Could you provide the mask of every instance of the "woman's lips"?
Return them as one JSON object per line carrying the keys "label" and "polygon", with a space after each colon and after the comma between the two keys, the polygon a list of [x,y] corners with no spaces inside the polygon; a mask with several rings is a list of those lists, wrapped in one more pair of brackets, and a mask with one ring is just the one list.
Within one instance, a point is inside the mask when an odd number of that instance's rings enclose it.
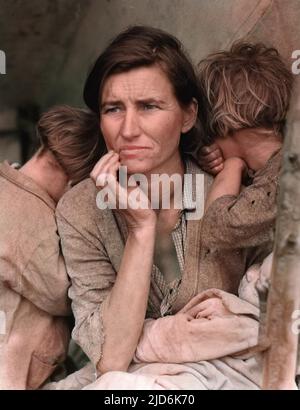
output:
{"label": "woman's lips", "polygon": [[123,150],[127,151],[134,150],[145,149],[149,149],[149,147],[145,146],[130,145],[126,146],[128,145],[124,146],[123,145],[120,149],[120,151],[125,151]]}
{"label": "woman's lips", "polygon": [[149,147],[139,146],[124,146],[120,148],[120,155],[122,156],[131,157],[136,156],[143,152],[144,151],[149,149]]}

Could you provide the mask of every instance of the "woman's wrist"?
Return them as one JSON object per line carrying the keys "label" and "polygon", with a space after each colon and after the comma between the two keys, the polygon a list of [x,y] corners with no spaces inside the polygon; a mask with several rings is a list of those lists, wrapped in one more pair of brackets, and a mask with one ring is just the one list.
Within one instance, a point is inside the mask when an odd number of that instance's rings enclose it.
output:
{"label": "woman's wrist", "polygon": [[133,226],[128,226],[129,236],[130,234],[133,236],[139,239],[149,239],[149,237],[155,237],[157,219],[149,219],[148,221],[144,221],[143,224],[141,224]]}

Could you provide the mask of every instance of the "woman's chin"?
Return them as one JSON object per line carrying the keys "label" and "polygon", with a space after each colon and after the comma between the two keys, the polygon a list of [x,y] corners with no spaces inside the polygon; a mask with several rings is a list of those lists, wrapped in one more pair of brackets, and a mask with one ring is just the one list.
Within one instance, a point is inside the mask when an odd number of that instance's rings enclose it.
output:
{"label": "woman's chin", "polygon": [[134,174],[138,173],[145,174],[151,172],[151,168],[152,169],[151,165],[145,162],[145,161],[136,160],[130,159],[132,160],[125,160],[121,162],[122,166],[126,166],[127,168],[127,173],[130,174]]}

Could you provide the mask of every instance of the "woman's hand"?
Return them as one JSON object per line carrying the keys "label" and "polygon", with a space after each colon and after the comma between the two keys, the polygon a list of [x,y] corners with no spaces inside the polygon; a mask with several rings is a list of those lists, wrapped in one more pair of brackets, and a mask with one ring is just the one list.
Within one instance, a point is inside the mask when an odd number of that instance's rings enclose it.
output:
{"label": "woman's hand", "polygon": [[213,143],[212,145],[202,147],[199,152],[198,155],[198,161],[202,169],[203,170],[212,175],[216,175],[221,171],[223,170],[224,164],[224,159],[221,150],[217,144]]}
{"label": "woman's hand", "polygon": [[221,299],[217,297],[213,297],[205,300],[195,306],[186,312],[188,315],[195,319],[204,318],[209,319],[213,317],[214,316],[219,316],[230,315],[231,313],[224,305],[222,299]]}
{"label": "woman's hand", "polygon": [[[102,314],[105,339],[102,349],[102,356],[97,365],[97,370],[102,374],[112,370],[126,371],[133,357],[142,330],[146,312],[150,286],[156,230],[156,212],[151,209],[147,195],[138,186],[128,187],[118,181],[118,171],[121,165],[118,154],[112,151],[102,157],[95,166],[90,175],[98,188],[103,191],[103,199],[106,195],[109,200],[104,203],[123,215],[128,227],[128,234],[121,262],[112,288],[106,298]],[[142,209],[137,206],[140,202],[144,205]]]}
{"label": "woman's hand", "polygon": [[[147,194],[136,184],[134,187],[130,186],[122,187],[117,178],[117,173],[121,165],[118,154],[113,151],[112,150],[100,159],[91,172],[90,176],[94,181],[100,192],[104,187],[108,197],[108,204],[112,209],[116,209],[124,216],[127,225],[130,232],[134,232],[146,229],[150,227],[155,227],[157,219],[155,211],[151,207]],[[113,203],[109,203],[109,202],[113,197]]]}

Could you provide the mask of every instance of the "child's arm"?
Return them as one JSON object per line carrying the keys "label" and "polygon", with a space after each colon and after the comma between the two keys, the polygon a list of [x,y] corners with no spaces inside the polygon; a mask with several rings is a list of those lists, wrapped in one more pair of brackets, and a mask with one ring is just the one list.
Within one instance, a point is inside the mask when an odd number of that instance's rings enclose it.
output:
{"label": "child's arm", "polygon": [[243,174],[247,168],[246,163],[241,159],[237,157],[233,157],[224,161],[223,170],[219,172],[215,178],[212,186],[208,195],[206,203],[206,210],[210,205],[210,204],[220,197],[227,195],[232,195],[237,196],[240,192]]}
{"label": "child's arm", "polygon": [[[278,182],[281,163],[281,154],[279,151],[266,165],[264,168],[255,173],[252,184],[239,192],[232,193],[221,196],[219,191],[211,194],[209,206],[207,206],[203,218],[201,230],[202,230],[202,237],[205,243],[205,247],[214,249],[242,249],[263,246],[268,246],[263,251],[265,257],[265,250],[270,253],[276,216],[276,199],[278,192]],[[231,179],[237,177],[233,175],[226,179],[229,184],[233,183]],[[227,187],[221,185],[220,189],[223,193]]]}

